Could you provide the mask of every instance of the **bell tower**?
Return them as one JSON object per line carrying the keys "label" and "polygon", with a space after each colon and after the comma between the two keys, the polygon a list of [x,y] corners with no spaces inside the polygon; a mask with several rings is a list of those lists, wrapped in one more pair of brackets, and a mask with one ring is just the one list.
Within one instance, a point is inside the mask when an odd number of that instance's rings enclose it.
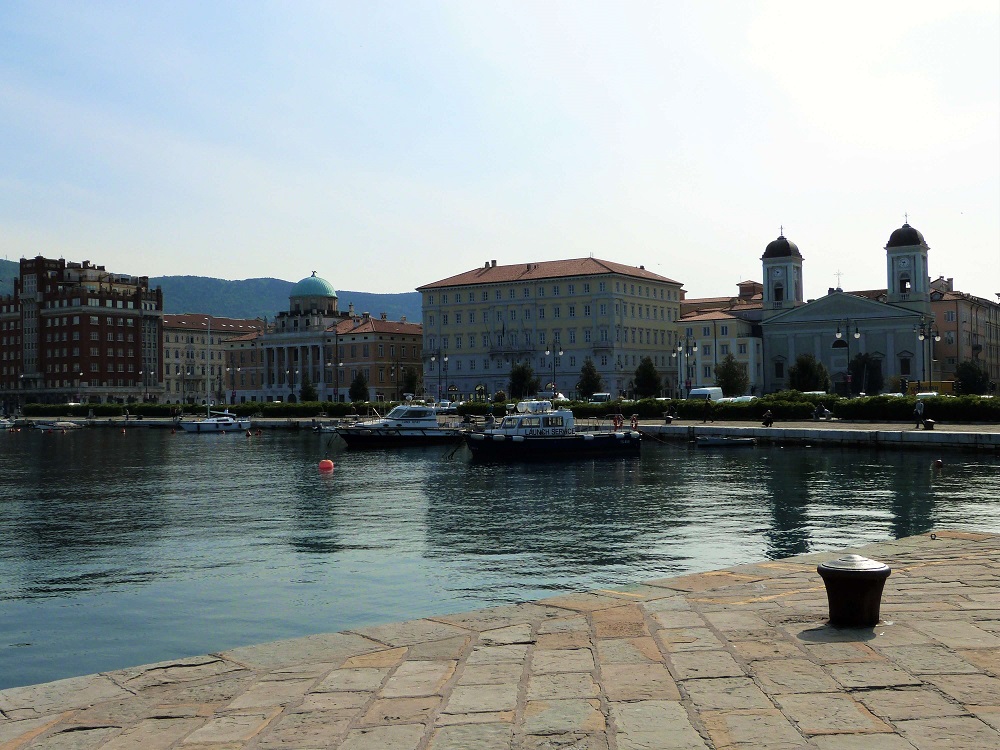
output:
{"label": "bell tower", "polygon": [[928,261],[928,246],[921,232],[912,227],[905,222],[902,227],[893,231],[885,248],[887,265],[887,302],[914,310],[925,314],[929,312],[930,295]]}
{"label": "bell tower", "polygon": [[783,236],[783,227],[778,238],[768,244],[761,259],[763,267],[763,282],[764,286],[762,319],[766,320],[776,314],[803,304],[802,257],[797,246]]}

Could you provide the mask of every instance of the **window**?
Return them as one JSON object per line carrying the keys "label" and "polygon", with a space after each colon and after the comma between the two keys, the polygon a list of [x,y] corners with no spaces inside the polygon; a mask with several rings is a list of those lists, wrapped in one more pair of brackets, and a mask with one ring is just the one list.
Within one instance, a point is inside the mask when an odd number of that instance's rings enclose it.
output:
{"label": "window", "polygon": [[471,291],[468,294],[468,302],[473,304],[474,300],[474,293],[475,292]]}
{"label": "window", "polygon": [[502,294],[500,289],[495,290],[495,299],[498,301],[502,300]]}
{"label": "window", "polygon": [[442,325],[446,326],[447,325],[449,324],[449,317],[448,313],[442,313]]}
{"label": "window", "polygon": [[911,375],[911,359],[908,357],[900,357],[900,375],[907,376]]}
{"label": "window", "polygon": [[[784,362],[778,361],[774,363],[774,367],[775,377],[782,379],[784,378]],[[907,373],[901,373],[904,374],[909,374]]]}
{"label": "window", "polygon": [[448,304],[449,300],[449,298],[447,294],[442,294],[441,297],[441,303],[444,304]]}
{"label": "window", "polygon": [[592,333],[591,329],[585,329],[584,332],[584,340],[586,343],[590,343],[592,339]]}
{"label": "window", "polygon": [[559,306],[555,306],[553,312],[553,317],[555,318],[559,318],[561,317],[560,312],[561,314],[561,310]]}
{"label": "window", "polygon": [[944,317],[946,322],[954,322],[956,319],[956,314],[954,310],[947,310]]}
{"label": "window", "polygon": [[745,343],[742,343],[738,344],[738,353],[742,355],[748,354],[747,353],[747,344]]}
{"label": "window", "polygon": [[709,356],[711,353],[711,346],[709,345],[703,345],[702,350],[702,354],[705,356]]}
{"label": "window", "polygon": [[606,282],[602,281],[598,284],[599,292],[603,292],[602,293],[606,291]]}
{"label": "window", "polygon": [[525,287],[523,289],[523,297],[526,299],[530,298],[530,293],[529,288]]}
{"label": "window", "polygon": [[728,336],[728,325],[724,325],[720,327],[720,335],[724,336]]}
{"label": "window", "polygon": [[511,309],[509,312],[509,319],[512,321],[516,320],[516,309]]}
{"label": "window", "polygon": [[601,303],[599,307],[599,313],[602,317],[607,315],[607,306],[605,303]]}
{"label": "window", "polygon": [[591,290],[590,283],[584,283],[583,286],[583,290],[585,294],[589,294]]}
{"label": "window", "polygon": [[455,324],[459,326],[462,322],[462,313],[460,312],[455,312]]}
{"label": "window", "polygon": [[543,308],[539,308],[538,311],[538,319],[541,320],[545,319],[545,309]]}
{"label": "window", "polygon": [[723,344],[724,345],[720,345],[720,350],[719,352],[721,356],[725,356],[729,354],[729,345]]}
{"label": "window", "polygon": [[560,288],[558,285],[554,285],[556,286],[553,286],[553,296],[559,296],[560,292]]}
{"label": "window", "polygon": [[589,305],[584,305],[583,312],[584,317],[588,317],[587,318],[591,317],[591,306]]}
{"label": "window", "polygon": [[575,305],[570,305],[568,308],[568,314],[570,318],[574,318],[575,316]]}
{"label": "window", "polygon": [[575,285],[573,284],[569,284],[568,287],[568,294],[570,295],[574,295],[575,293]]}

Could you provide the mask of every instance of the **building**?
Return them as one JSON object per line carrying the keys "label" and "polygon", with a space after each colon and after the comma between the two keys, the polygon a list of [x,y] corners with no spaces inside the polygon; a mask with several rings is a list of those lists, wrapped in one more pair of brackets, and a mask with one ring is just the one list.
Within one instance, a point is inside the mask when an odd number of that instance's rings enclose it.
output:
{"label": "building", "polygon": [[760,395],[763,391],[762,372],[762,343],[759,324],[725,311],[709,309],[690,313],[681,320],[682,338],[674,355],[678,370],[678,382],[684,386],[673,395],[682,398],[694,387],[716,386],[716,368],[731,354],[747,374],[749,382],[748,393]]}
{"label": "building", "polygon": [[430,398],[469,399],[507,390],[512,365],[529,363],[547,389],[574,394],[585,359],[591,359],[609,391],[620,394],[632,391],[635,370],[643,357],[649,356],[665,382],[664,393],[676,391],[676,364],[671,354],[676,350],[682,284],[644,269],[592,258],[498,266],[494,260],[479,268],[417,288],[422,293],[424,392]]}
{"label": "building", "polygon": [[953,381],[958,363],[971,360],[979,363],[987,370],[992,383],[1000,383],[1000,303],[954,289],[954,279],[940,277],[931,283],[931,309],[937,332],[934,336],[935,357],[932,361],[937,379],[944,381]]}
{"label": "building", "polygon": [[166,314],[163,319],[163,359],[164,363],[163,402],[175,404],[228,404],[229,387],[234,373],[231,369],[234,358],[227,356],[232,351],[229,341],[260,334],[265,323],[259,319],[236,319],[195,313],[197,314]]}
{"label": "building", "polygon": [[149,289],[148,278],[114,273],[88,261],[70,262],[39,257],[21,260],[13,295],[0,299],[0,400],[7,411],[29,402],[58,403],[66,402],[119,403],[148,398],[156,401],[162,389],[161,337],[163,313],[162,289]]}
{"label": "building", "polygon": [[[835,391],[845,393],[871,390],[865,385],[869,374],[881,376],[886,390],[899,388],[902,380],[929,381],[932,376],[934,318],[931,307],[931,291],[928,267],[929,247],[920,231],[906,224],[892,232],[884,248],[887,279],[885,294],[875,298],[865,293],[846,293],[839,289],[831,289],[826,296],[810,301],[803,300],[801,289],[802,257],[797,247],[782,236],[768,245],[762,258],[764,281],[762,308],[765,390],[782,390],[788,387],[788,370],[800,354],[811,354],[829,370]],[[878,369],[873,373],[866,367],[861,383],[853,384],[849,366],[852,359],[863,354],[868,355],[870,367]]]}
{"label": "building", "polygon": [[[751,325],[749,336],[759,338],[758,351],[763,366],[753,392],[770,392],[788,388],[788,369],[800,354],[811,354],[828,369],[837,393],[867,392],[867,368],[861,375],[864,381],[854,384],[848,364],[859,354],[867,354],[882,377],[884,390],[897,388],[904,379],[913,385],[949,391],[958,362],[974,359],[982,363],[995,381],[1000,375],[1000,304],[954,290],[953,280],[940,277],[932,282],[928,274],[928,245],[919,231],[906,224],[893,232],[884,248],[887,279],[886,288],[846,292],[838,288],[815,300],[802,299],[803,257],[797,246],[782,235],[767,245],[761,259],[763,282],[741,281],[737,296],[685,299],[681,303],[685,338],[683,352],[695,361],[686,368],[694,385],[711,385],[712,362],[706,362],[706,351],[721,354],[722,343],[712,341],[732,317]],[[748,355],[753,350],[748,339]]]}
{"label": "building", "polygon": [[357,315],[351,304],[346,312],[339,311],[338,296],[332,285],[314,274],[298,282],[290,291],[288,311],[280,312],[265,332],[250,341],[233,341],[234,351],[255,350],[259,353],[250,355],[260,366],[260,382],[255,386],[249,383],[246,391],[237,390],[240,400],[298,402],[304,384],[315,387],[320,401],[348,401],[351,384],[359,374],[365,376],[371,401],[401,399],[406,368],[410,367],[419,373],[422,330],[420,324],[388,320],[384,313],[376,319],[366,312]]}

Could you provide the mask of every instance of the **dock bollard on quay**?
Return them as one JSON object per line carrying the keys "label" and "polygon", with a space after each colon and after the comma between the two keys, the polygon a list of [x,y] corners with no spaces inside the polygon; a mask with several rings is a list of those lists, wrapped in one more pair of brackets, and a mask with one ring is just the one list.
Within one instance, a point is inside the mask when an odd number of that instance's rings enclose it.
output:
{"label": "dock bollard on quay", "polygon": [[851,554],[819,565],[816,570],[824,581],[828,598],[830,625],[840,628],[857,628],[874,627],[879,621],[881,600],[885,581],[891,573],[890,567],[883,563],[858,555]]}

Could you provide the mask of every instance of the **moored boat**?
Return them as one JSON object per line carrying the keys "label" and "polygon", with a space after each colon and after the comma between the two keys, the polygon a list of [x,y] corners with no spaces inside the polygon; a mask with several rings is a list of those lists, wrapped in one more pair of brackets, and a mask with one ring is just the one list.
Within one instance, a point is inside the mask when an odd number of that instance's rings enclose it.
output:
{"label": "moored boat", "polygon": [[435,409],[429,406],[404,404],[394,407],[386,416],[337,427],[335,431],[347,442],[349,448],[374,448],[429,445],[455,443],[461,440],[464,432],[459,426],[439,423]]}
{"label": "moored boat", "polygon": [[81,429],[83,425],[69,421],[57,421],[53,422],[36,423],[35,428],[48,432],[62,432],[72,430]]}
{"label": "moored boat", "polygon": [[203,419],[190,422],[181,421],[178,423],[185,432],[196,433],[228,433],[246,430],[250,428],[251,422],[250,418],[239,418],[225,410],[221,412],[209,412],[209,416]]}
{"label": "moored boat", "polygon": [[466,434],[466,443],[475,458],[488,459],[542,459],[636,455],[640,452],[641,435],[636,429],[616,428],[609,430],[578,430],[571,410],[567,408],[553,408],[550,401],[524,401],[517,404],[515,412],[504,417],[497,426]]}
{"label": "moored boat", "polygon": [[697,447],[748,447],[756,445],[756,439],[752,437],[724,436],[696,436],[695,440]]}

